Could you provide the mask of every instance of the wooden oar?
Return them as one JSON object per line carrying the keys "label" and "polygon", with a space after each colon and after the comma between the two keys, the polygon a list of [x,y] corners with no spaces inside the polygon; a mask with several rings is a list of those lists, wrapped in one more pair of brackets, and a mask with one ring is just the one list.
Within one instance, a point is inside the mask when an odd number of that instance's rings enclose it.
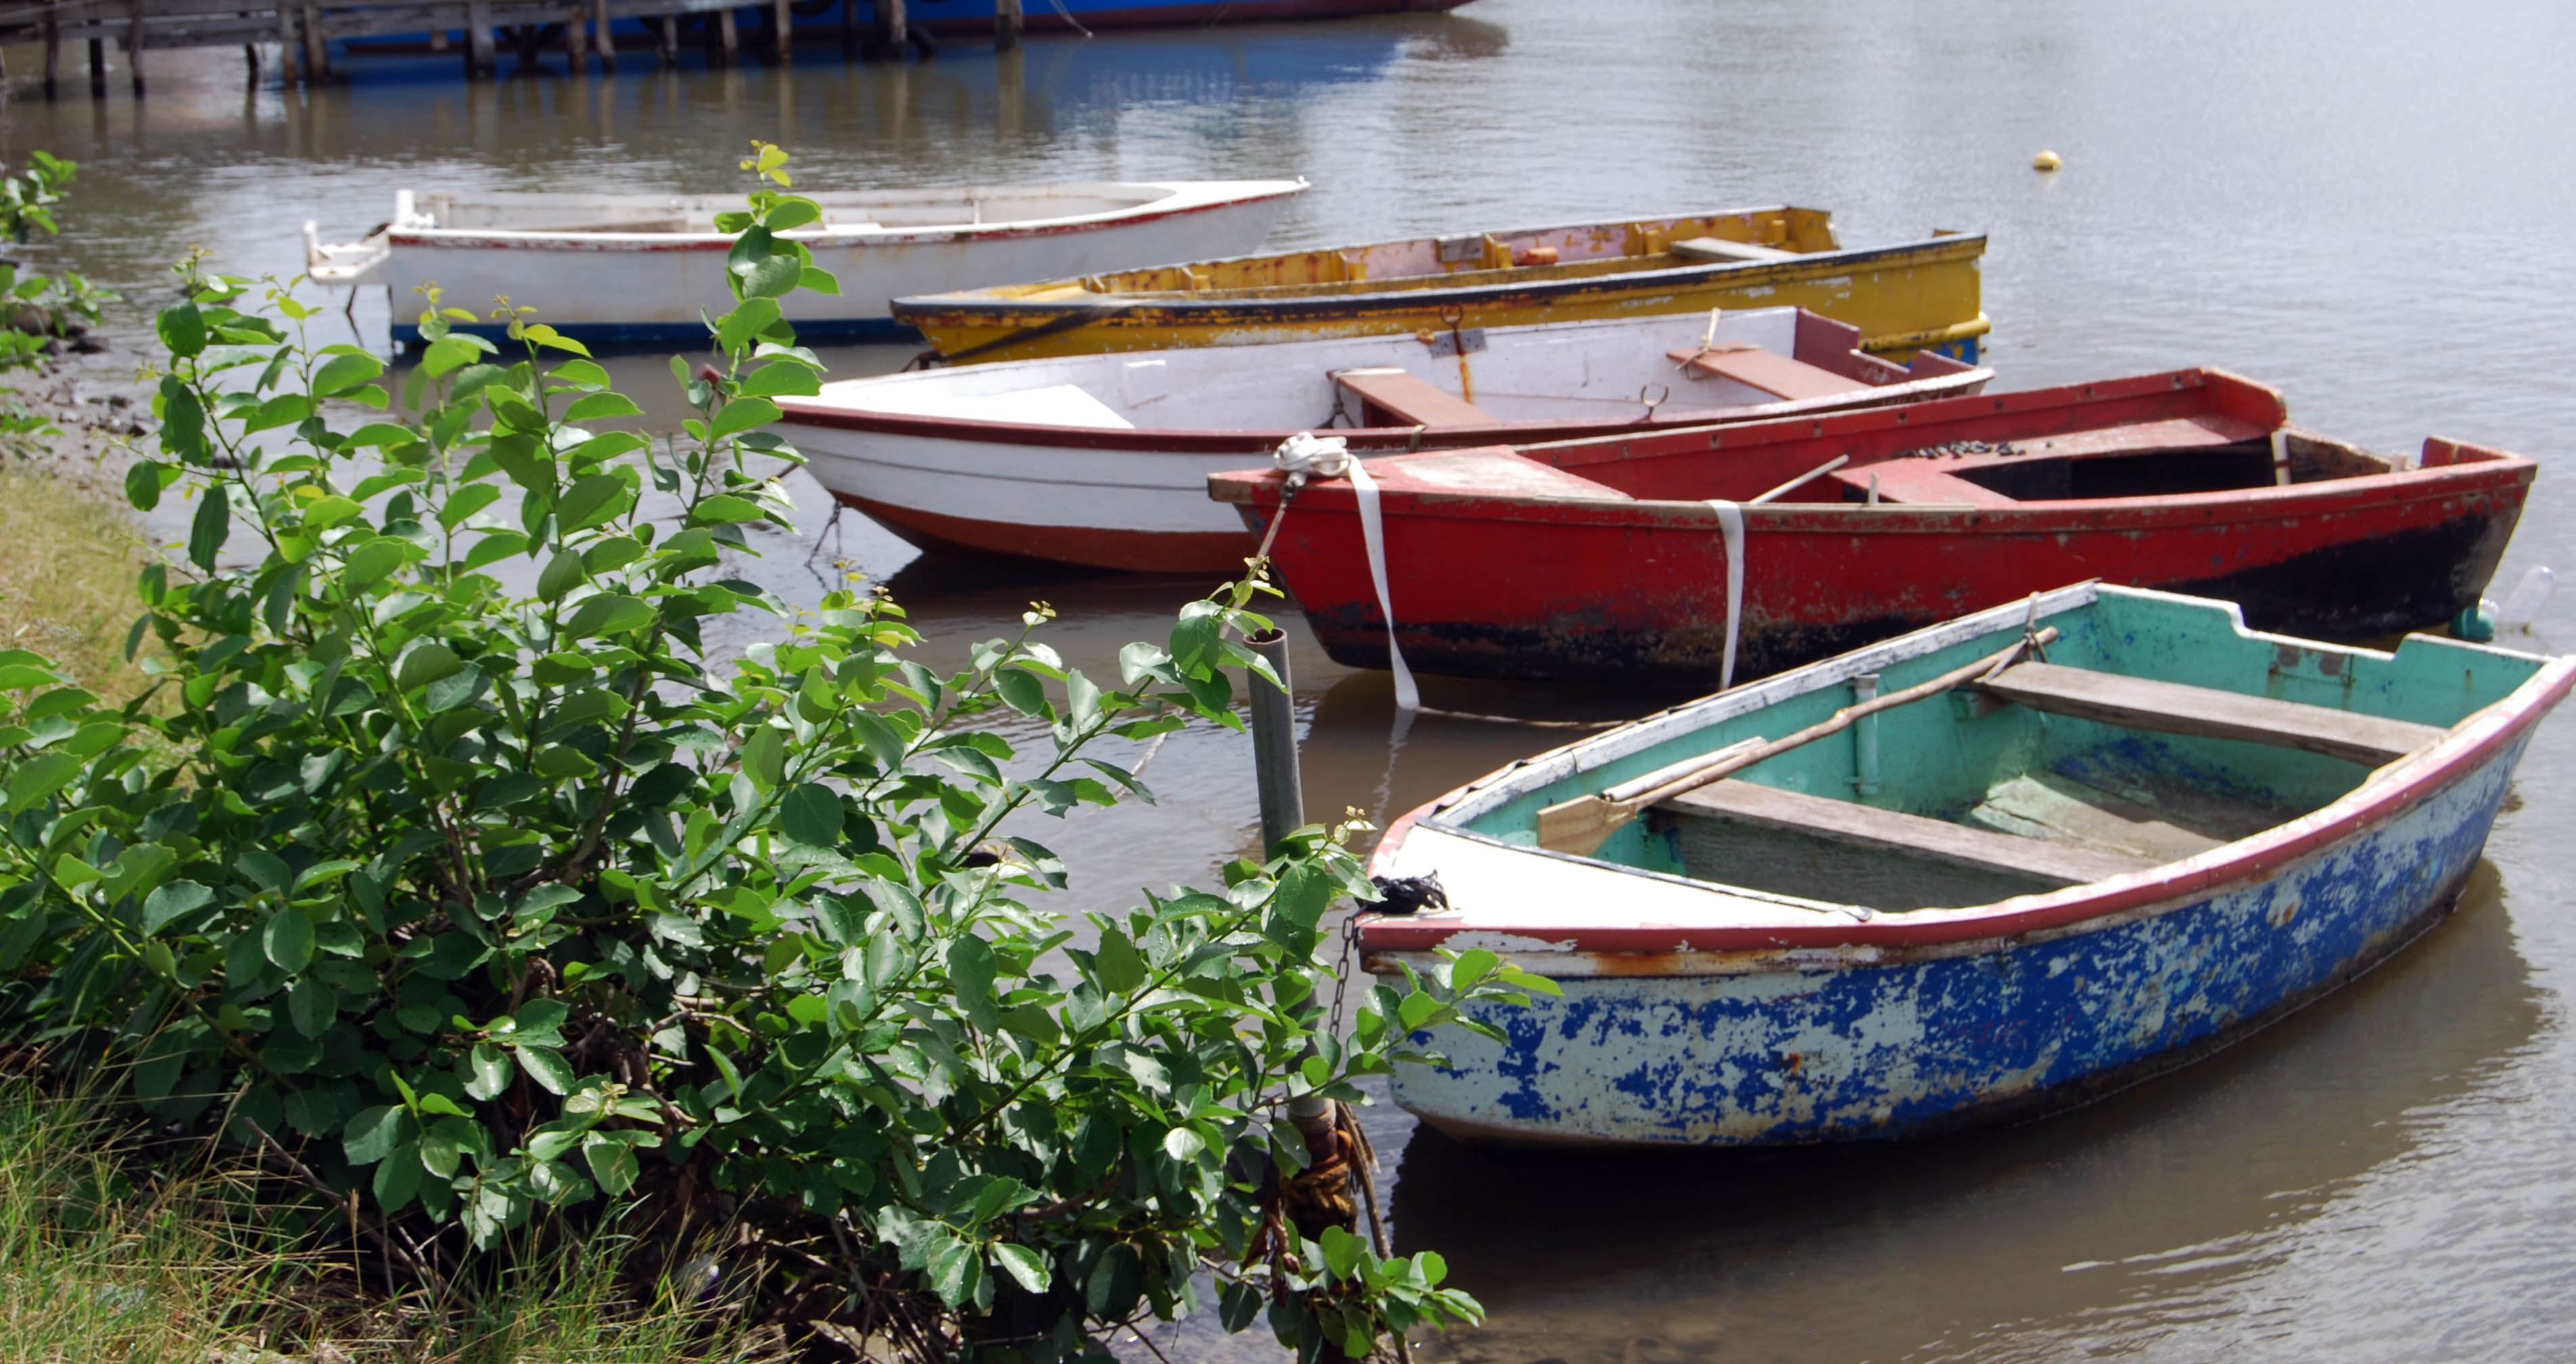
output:
{"label": "wooden oar", "polygon": [[1840,709],[1828,719],[1784,737],[1747,748],[1742,744],[1731,746],[1704,763],[1624,798],[1617,794],[1634,786],[1630,783],[1600,795],[1585,795],[1542,809],[1537,816],[1540,847],[1588,856],[1611,835],[1658,802],[1716,782],[1779,754],[1843,730],[1859,718],[1937,695],[2011,664],[2029,647],[2046,644],[2058,638],[2055,627],[2046,627],[1999,652],[1916,685]]}

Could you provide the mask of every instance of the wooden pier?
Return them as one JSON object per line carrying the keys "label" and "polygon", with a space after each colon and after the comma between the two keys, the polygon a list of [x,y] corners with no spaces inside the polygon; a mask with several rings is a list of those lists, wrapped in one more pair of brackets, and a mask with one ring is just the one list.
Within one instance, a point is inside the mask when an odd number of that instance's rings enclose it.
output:
{"label": "wooden pier", "polygon": [[[494,79],[504,52],[515,54],[518,74],[536,74],[547,55],[561,55],[567,75],[584,72],[595,55],[603,72],[615,72],[621,46],[650,54],[662,65],[680,62],[682,18],[689,16],[708,65],[733,66],[746,58],[784,64],[797,40],[837,34],[845,59],[902,59],[910,47],[928,58],[937,52],[928,32],[908,22],[908,0],[839,0],[816,13],[810,1],[670,0],[360,0],[321,4],[304,0],[38,0],[0,0],[0,43],[40,43],[45,98],[59,97],[65,43],[84,46],[90,96],[107,97],[106,49],[112,43],[124,52],[133,96],[147,94],[145,52],[162,49],[239,45],[251,80],[259,80],[263,48],[274,43],[280,76],[290,85],[332,79],[331,42],[420,37],[423,52],[456,51],[467,79]],[[995,17],[995,42],[1004,49],[1016,45],[1023,23],[1021,3],[1002,0]],[[611,25],[622,20],[642,20],[645,34],[615,34]],[[755,32],[746,43],[738,12],[755,14]]]}

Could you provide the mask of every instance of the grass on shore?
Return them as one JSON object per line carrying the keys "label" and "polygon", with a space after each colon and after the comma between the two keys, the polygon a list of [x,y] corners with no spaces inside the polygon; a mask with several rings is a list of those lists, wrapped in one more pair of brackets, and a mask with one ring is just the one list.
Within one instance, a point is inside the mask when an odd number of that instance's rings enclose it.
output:
{"label": "grass on shore", "polygon": [[702,1315],[664,1303],[638,1306],[618,1284],[613,1255],[563,1256],[530,1267],[478,1302],[427,1303],[414,1296],[390,1303],[358,1289],[348,1256],[298,1249],[270,1230],[276,1210],[254,1205],[256,1182],[221,1169],[202,1169],[139,1190],[120,1159],[117,1127],[80,1102],[45,1097],[23,1082],[0,1083],[0,1363],[27,1364],[101,1361],[105,1364],[677,1364],[692,1360],[745,1360],[757,1354],[741,1333],[709,1328]]}
{"label": "grass on shore", "polygon": [[55,466],[14,463],[0,469],[0,648],[26,649],[47,657],[80,686],[112,702],[127,699],[146,684],[145,676],[124,658],[124,640],[142,609],[135,592],[136,576],[145,559],[144,542],[122,499],[81,474]]}

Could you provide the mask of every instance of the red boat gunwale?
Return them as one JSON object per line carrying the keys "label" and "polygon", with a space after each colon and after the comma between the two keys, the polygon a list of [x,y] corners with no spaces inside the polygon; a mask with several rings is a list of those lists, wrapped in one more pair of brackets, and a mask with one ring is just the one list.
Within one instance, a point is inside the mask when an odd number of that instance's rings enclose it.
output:
{"label": "red boat gunwale", "polygon": [[[1361,915],[1357,925],[1362,952],[1428,952],[1458,933],[1506,934],[1557,943],[1574,952],[1637,954],[1885,947],[1920,948],[1977,942],[2073,928],[2111,917],[2185,906],[2226,885],[2250,881],[2397,815],[2491,758],[2544,717],[2576,684],[2576,659],[2556,659],[2506,698],[2465,719],[2432,749],[2381,769],[2352,792],[2317,812],[2153,872],[1998,902],[1994,909],[1882,915],[1857,923],[1750,927],[1646,925],[1631,927],[1560,926],[1459,916],[1422,918]],[[1484,784],[1480,779],[1405,814],[1392,823],[1369,861],[1372,873],[1384,873],[1412,829]],[[1566,859],[1625,875],[1634,869],[1571,854],[1501,843],[1464,830],[1441,830],[1532,855]]]}

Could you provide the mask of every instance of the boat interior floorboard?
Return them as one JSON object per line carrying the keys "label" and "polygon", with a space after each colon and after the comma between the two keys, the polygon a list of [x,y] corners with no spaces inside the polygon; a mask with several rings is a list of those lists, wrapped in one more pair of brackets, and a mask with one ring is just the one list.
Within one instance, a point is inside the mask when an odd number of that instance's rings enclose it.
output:
{"label": "boat interior floorboard", "polygon": [[2055,771],[2015,776],[1995,785],[1961,820],[1966,826],[2028,837],[2060,845],[2166,861],[2178,860],[2271,827],[2284,817],[2280,811],[2174,785],[2163,791],[2131,786],[2125,794],[2105,790]]}

